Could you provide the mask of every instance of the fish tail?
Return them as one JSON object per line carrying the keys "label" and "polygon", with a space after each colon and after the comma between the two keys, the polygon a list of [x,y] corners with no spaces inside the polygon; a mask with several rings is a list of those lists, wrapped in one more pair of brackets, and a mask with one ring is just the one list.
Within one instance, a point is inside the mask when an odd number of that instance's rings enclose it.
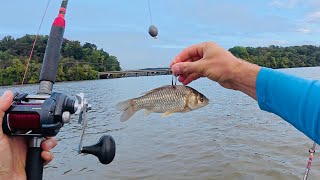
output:
{"label": "fish tail", "polygon": [[131,99],[121,102],[119,102],[116,106],[117,110],[123,111],[127,110],[131,105],[132,107],[133,101],[133,99]]}
{"label": "fish tail", "polygon": [[121,116],[120,119],[121,123],[122,122],[126,121],[135,114],[138,110],[135,110],[133,107],[133,99],[132,99],[118,103],[116,107],[117,107],[118,110],[124,111]]}

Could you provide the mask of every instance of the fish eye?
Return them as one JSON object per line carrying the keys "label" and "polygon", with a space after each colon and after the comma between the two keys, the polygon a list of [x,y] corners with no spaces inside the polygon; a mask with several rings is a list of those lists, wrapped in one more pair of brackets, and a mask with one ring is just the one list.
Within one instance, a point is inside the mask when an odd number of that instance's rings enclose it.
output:
{"label": "fish eye", "polygon": [[200,100],[200,102],[203,102],[204,100],[205,99],[201,97]]}

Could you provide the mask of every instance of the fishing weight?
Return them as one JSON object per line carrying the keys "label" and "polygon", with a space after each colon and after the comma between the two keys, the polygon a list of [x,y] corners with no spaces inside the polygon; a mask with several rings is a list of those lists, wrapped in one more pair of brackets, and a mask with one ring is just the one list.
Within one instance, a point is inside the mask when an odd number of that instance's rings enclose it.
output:
{"label": "fishing weight", "polygon": [[155,25],[151,25],[149,28],[149,35],[156,39],[158,34],[158,30],[156,26]]}

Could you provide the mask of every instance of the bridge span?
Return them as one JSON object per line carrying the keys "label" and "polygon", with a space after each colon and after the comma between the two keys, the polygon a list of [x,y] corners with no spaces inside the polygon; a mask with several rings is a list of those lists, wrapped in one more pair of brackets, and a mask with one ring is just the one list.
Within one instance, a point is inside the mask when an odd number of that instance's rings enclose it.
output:
{"label": "bridge span", "polygon": [[152,69],[134,70],[117,71],[113,71],[99,72],[99,78],[102,79],[117,78],[126,77],[130,77],[147,76],[164,75],[168,75],[172,74],[172,71],[169,69],[171,68],[165,68],[161,69]]}

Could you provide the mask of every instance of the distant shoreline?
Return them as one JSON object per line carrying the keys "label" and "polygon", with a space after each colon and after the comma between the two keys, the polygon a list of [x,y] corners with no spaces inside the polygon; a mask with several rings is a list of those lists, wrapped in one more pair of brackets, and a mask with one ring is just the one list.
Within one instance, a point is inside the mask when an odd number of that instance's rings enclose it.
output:
{"label": "distant shoreline", "polygon": [[[102,78],[87,80],[81,80],[65,81],[58,81],[54,83],[65,83],[72,82],[89,81],[95,80],[110,79],[114,79],[121,78],[132,77],[149,76],[156,76],[167,75],[171,75],[172,73],[170,69],[170,73],[166,74],[151,74],[147,75],[131,76],[121,76],[106,78]],[[284,68],[273,68],[279,70],[286,69],[290,69],[307,68],[320,68],[320,66],[313,66],[309,67],[300,67]],[[0,85],[1,88],[6,87],[20,87],[20,84],[14,84],[10,85]],[[23,85],[30,85],[39,84],[39,82],[35,83],[26,83]],[[118,71],[121,72],[126,72],[124,71]]]}

